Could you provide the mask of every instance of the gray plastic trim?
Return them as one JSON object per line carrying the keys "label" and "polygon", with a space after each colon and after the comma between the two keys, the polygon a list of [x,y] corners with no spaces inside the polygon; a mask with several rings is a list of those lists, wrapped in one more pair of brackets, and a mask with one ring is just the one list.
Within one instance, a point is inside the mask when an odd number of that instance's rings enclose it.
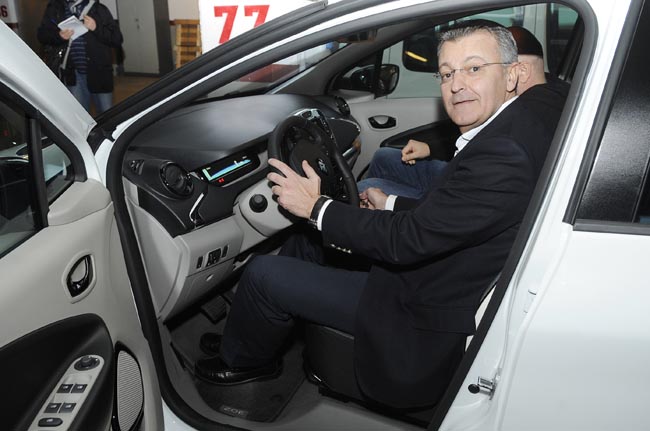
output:
{"label": "gray plastic trim", "polygon": [[[273,197],[270,184],[268,180],[264,179],[252,187],[243,192],[239,199],[239,209],[244,220],[253,228],[263,236],[269,237],[283,229],[289,227],[293,222],[283,212]],[[268,204],[265,210],[261,212],[256,212],[252,210],[249,203],[252,197],[257,194],[264,196]]]}
{"label": "gray plastic trim", "polygon": [[133,200],[130,191],[129,182],[125,180],[128,207],[133,219],[138,241],[144,260],[145,268],[157,317],[164,321],[181,311],[195,300],[216,286],[232,272],[234,257],[240,253],[244,235],[234,216],[172,238],[162,225],[151,215],[136,204]]}
{"label": "gray plastic trim", "polygon": [[83,182],[75,182],[57,199],[50,206],[48,217],[48,222],[49,226],[56,226],[68,224],[79,220],[93,213],[108,207],[111,202],[110,194],[106,188],[99,182],[95,180],[89,179]]}

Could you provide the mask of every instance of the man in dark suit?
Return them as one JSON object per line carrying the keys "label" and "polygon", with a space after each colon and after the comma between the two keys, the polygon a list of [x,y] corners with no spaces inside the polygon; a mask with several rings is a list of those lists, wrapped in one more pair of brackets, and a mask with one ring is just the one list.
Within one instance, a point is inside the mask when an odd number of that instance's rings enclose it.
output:
{"label": "man in dark suit", "polygon": [[[334,268],[286,256],[259,256],[250,263],[242,277],[225,328],[219,356],[197,362],[196,375],[217,384],[231,384],[274,376],[281,370],[276,356],[291,329],[296,317],[333,327],[355,335],[355,368],[359,387],[370,399],[399,408],[431,405],[439,401],[463,353],[466,337],[475,331],[474,315],[482,293],[503,266],[537,181],[553,131],[548,131],[525,104],[518,104],[515,97],[517,52],[511,34],[504,28],[466,27],[444,33],[438,49],[443,100],[448,114],[462,131],[460,152],[450,161],[441,181],[419,202],[397,198],[394,211],[369,210],[340,203],[319,195],[320,179],[306,161],[302,164],[307,177],[302,177],[278,160],[268,162],[282,173],[269,173],[279,204],[298,217],[306,218],[321,231],[324,245],[368,258],[372,263],[368,271]],[[383,208],[383,196],[370,197],[372,207]]]}

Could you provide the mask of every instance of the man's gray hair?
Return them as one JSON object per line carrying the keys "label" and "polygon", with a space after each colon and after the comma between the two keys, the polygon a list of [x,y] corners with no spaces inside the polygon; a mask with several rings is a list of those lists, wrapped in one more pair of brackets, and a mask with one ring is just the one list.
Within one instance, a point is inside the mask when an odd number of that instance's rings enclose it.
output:
{"label": "man's gray hair", "polygon": [[506,28],[498,25],[472,24],[469,22],[455,27],[441,33],[439,37],[439,43],[437,49],[438,58],[439,57],[442,45],[446,42],[452,41],[469,36],[478,31],[487,31],[494,37],[497,42],[501,58],[501,62],[506,63],[515,63],[518,59],[517,47],[514,39],[510,31]]}

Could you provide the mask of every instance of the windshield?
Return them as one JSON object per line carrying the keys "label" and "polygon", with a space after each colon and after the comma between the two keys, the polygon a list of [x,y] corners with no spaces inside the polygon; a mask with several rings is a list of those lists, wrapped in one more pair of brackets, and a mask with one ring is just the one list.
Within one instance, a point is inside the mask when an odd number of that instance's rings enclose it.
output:
{"label": "windshield", "polygon": [[207,97],[225,97],[243,93],[263,93],[275,87],[308,69],[319,62],[328,57],[333,53],[344,47],[346,43],[334,42],[330,42],[306,50],[260,68],[210,93]]}

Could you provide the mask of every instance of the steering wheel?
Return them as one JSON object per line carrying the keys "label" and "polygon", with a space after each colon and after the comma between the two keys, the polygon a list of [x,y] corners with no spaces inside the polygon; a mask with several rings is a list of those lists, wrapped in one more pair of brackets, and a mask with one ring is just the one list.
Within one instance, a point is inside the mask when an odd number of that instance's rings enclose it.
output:
{"label": "steering wheel", "polygon": [[323,127],[318,126],[315,122],[298,115],[292,115],[277,125],[270,137],[268,145],[268,157],[281,160],[301,175],[306,176],[301,166],[303,160],[306,160],[321,178],[321,193],[334,199],[350,203],[355,206],[359,205],[358,189],[353,175],[334,139],[324,128],[329,128],[322,117],[316,118],[316,122],[322,120]]}

